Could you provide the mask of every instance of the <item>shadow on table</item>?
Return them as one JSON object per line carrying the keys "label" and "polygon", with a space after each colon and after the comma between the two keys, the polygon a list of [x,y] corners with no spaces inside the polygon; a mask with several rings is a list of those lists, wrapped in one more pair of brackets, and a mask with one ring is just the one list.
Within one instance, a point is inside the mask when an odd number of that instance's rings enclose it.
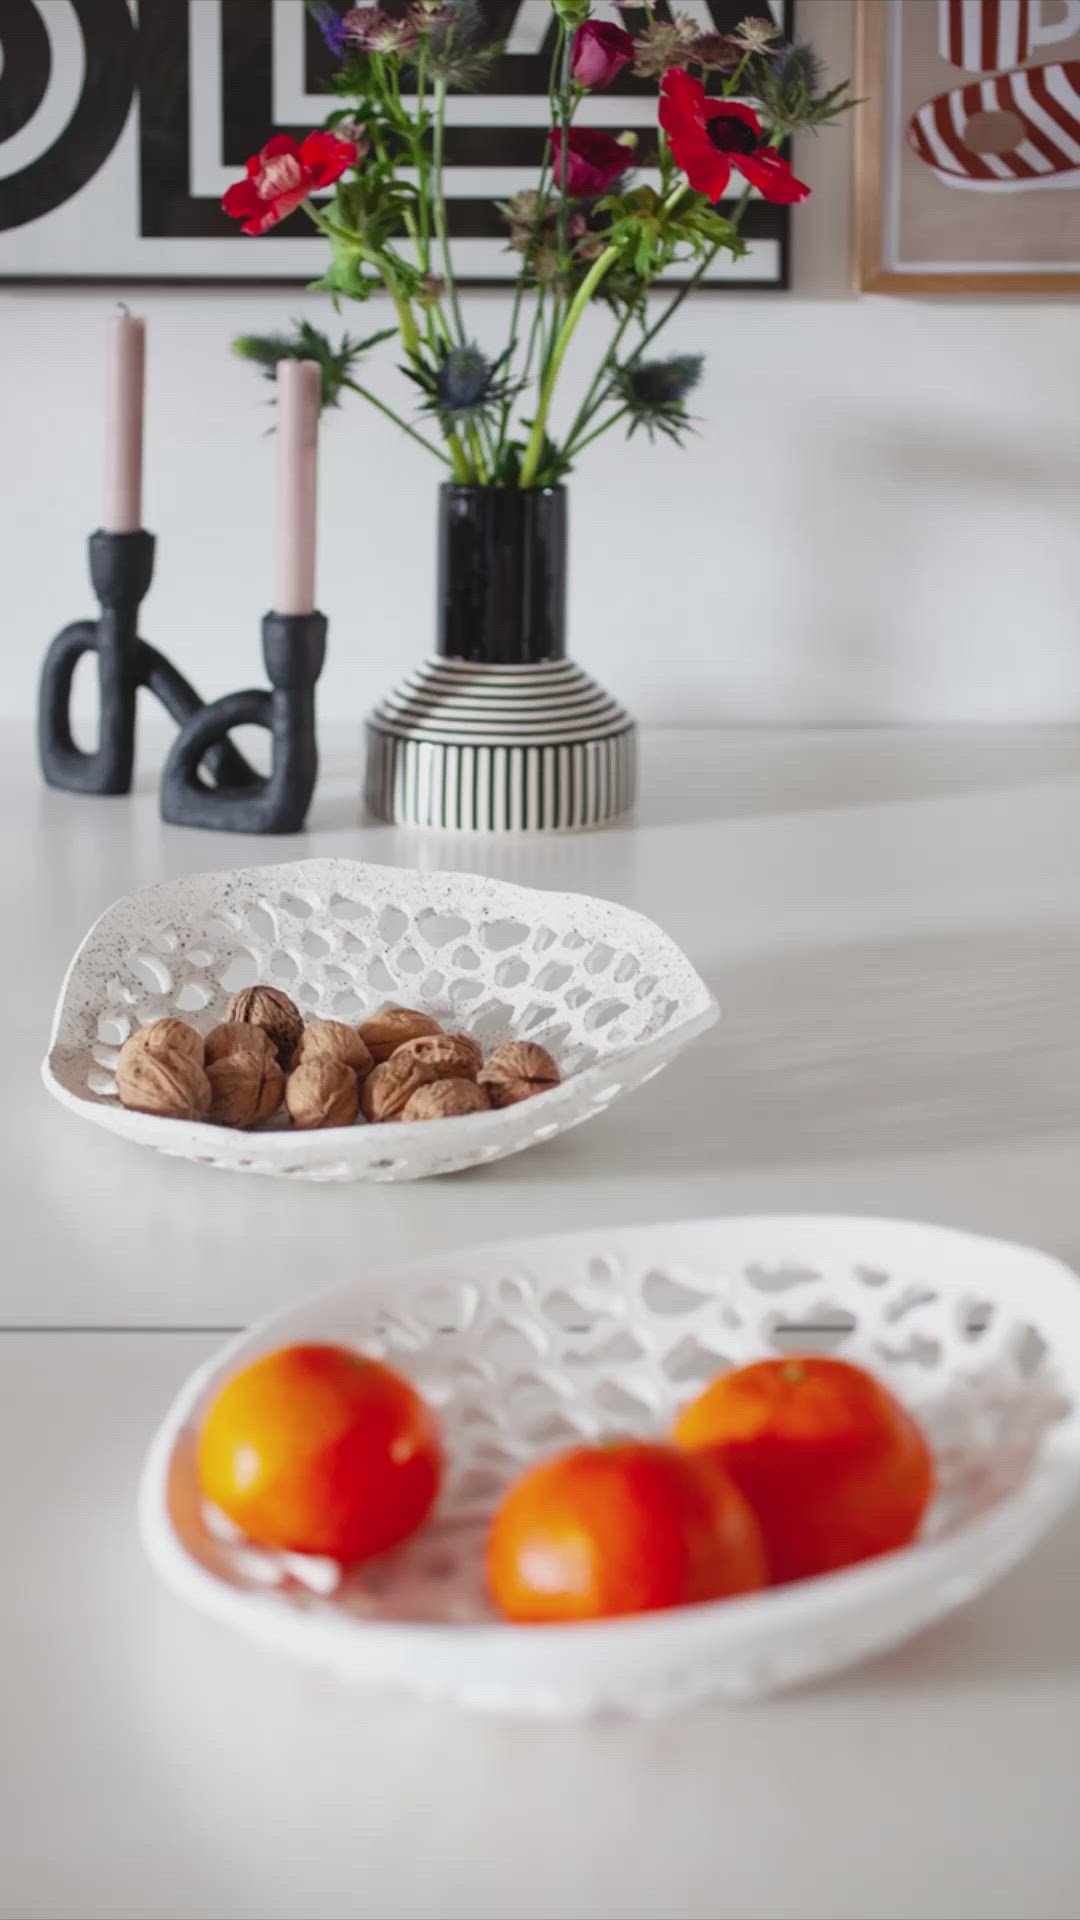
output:
{"label": "shadow on table", "polygon": [[720,1026],[688,1049],[661,1078],[590,1125],[590,1151],[584,1163],[574,1134],[503,1165],[514,1179],[596,1178],[606,1157],[611,1175],[646,1181],[663,1174],[772,1168],[936,1150],[944,1152],[1080,1132],[1080,922],[1066,921],[1031,930],[989,928],[908,939],[760,954],[715,973],[710,982],[724,1009]]}
{"label": "shadow on table", "polygon": [[643,747],[641,798],[635,824],[652,829],[793,814],[810,814],[967,797],[1080,778],[1080,729],[987,729],[892,730],[758,731],[748,728],[681,733],[677,760],[664,753],[663,735],[646,736]]}

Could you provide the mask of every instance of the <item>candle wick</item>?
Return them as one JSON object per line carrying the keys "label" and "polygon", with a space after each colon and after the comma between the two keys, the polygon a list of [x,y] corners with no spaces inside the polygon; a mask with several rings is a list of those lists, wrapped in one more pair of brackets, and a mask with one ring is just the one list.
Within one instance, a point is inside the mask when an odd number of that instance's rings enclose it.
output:
{"label": "candle wick", "polygon": [[130,313],[130,309],[125,301],[119,300],[116,304],[116,310],[121,314],[127,317],[131,317]]}

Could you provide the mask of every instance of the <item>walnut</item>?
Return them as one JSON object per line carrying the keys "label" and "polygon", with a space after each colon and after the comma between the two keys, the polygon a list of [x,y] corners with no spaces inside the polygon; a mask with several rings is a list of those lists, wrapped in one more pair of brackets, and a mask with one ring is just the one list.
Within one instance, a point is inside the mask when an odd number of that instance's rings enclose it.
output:
{"label": "walnut", "polygon": [[210,1085],[202,1066],[187,1053],[175,1049],[159,1051],[131,1045],[129,1041],[122,1050],[116,1071],[117,1088],[122,1105],[129,1109],[155,1115],[188,1120],[201,1120],[207,1116],[211,1099]]}
{"label": "walnut", "polygon": [[440,1034],[422,1036],[409,1040],[395,1050],[392,1058],[417,1060],[432,1068],[436,1079],[462,1079],[475,1080],[483,1063],[483,1057],[479,1046],[468,1036],[461,1034]]}
{"label": "walnut", "polygon": [[404,1043],[416,1037],[439,1034],[442,1030],[436,1021],[429,1016],[417,1011],[399,1007],[389,1007],[361,1023],[358,1030],[376,1063],[383,1063]]}
{"label": "walnut", "polygon": [[292,1070],[310,1059],[337,1060],[351,1067],[361,1080],[371,1071],[374,1062],[366,1044],[357,1032],[345,1023],[334,1020],[315,1020],[306,1027],[292,1057]]}
{"label": "walnut", "polygon": [[301,1064],[288,1078],[285,1089],[285,1101],[291,1120],[296,1127],[306,1129],[351,1126],[357,1118],[359,1103],[359,1090],[356,1073],[340,1059],[314,1057]]}
{"label": "walnut", "polygon": [[486,1089],[495,1108],[504,1108],[549,1090],[561,1081],[559,1067],[545,1048],[531,1042],[509,1042],[496,1048],[479,1075],[479,1084]]}
{"label": "walnut", "polygon": [[229,1001],[225,1021],[254,1025],[265,1030],[273,1043],[281,1065],[286,1068],[304,1029],[303,1018],[291,998],[281,990],[273,987],[260,985],[237,992]]}
{"label": "walnut", "polygon": [[442,1078],[428,1085],[421,1086],[410,1096],[401,1115],[402,1122],[412,1122],[439,1119],[489,1110],[491,1104],[486,1091],[473,1080],[466,1078]]}
{"label": "walnut", "polygon": [[208,1066],[242,1050],[253,1051],[256,1055],[276,1057],[273,1043],[265,1028],[240,1021],[228,1021],[214,1027],[205,1038],[205,1059]]}
{"label": "walnut", "polygon": [[418,1089],[434,1081],[436,1076],[431,1068],[422,1062],[396,1056],[378,1065],[364,1082],[361,1094],[361,1107],[366,1119],[375,1123],[399,1120],[406,1104]]}
{"label": "walnut", "polygon": [[125,1044],[125,1049],[139,1047],[157,1053],[171,1051],[182,1052],[202,1067],[204,1059],[204,1045],[202,1037],[188,1023],[168,1016],[153,1022],[134,1033]]}
{"label": "walnut", "polygon": [[210,1120],[220,1125],[245,1129],[271,1118],[281,1105],[285,1084],[285,1078],[268,1040],[263,1048],[243,1047],[223,1055],[208,1066],[207,1075],[211,1090]]}

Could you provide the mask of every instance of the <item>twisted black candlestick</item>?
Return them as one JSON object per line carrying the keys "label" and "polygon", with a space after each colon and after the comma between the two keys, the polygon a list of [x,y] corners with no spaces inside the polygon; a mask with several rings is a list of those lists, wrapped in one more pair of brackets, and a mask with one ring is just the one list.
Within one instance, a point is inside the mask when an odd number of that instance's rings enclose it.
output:
{"label": "twisted black candlestick", "polygon": [[[102,610],[97,620],[76,621],[57,635],[48,649],[40,680],[38,730],[40,764],[47,783],[56,788],[104,796],[130,792],[135,750],[136,699],[139,687],[146,687],[181,725],[202,710],[202,701],[185,677],[160,653],[137,634],[139,609],[152,581],[155,538],[143,530],[132,532],[95,532],[89,539],[90,576]],[[72,735],[70,709],[71,688],[78,661],[88,652],[97,652],[100,701],[99,744],[92,754],[77,748]],[[230,741],[222,739],[207,755],[207,770],[215,780],[232,789],[248,790],[258,778]]]}
{"label": "twisted black candlestick", "polygon": [[[315,729],[315,687],[325,660],[327,621],[321,613],[286,615],[270,612],[262,621],[262,644],[271,691],[255,689],[227,695],[187,719],[170,752],[161,783],[161,817],[174,824],[228,831],[283,834],[301,831],[314,790],[318,766]],[[273,737],[271,774],[243,783],[222,782],[212,787],[199,776],[202,762],[211,770],[211,754],[228,749],[227,734],[233,728],[248,723],[266,727]]]}

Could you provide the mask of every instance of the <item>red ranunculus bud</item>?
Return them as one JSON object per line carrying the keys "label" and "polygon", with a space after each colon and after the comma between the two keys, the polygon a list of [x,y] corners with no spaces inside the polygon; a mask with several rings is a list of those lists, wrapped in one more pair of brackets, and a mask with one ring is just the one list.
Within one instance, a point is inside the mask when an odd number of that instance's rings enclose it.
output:
{"label": "red ranunculus bud", "polygon": [[[633,153],[611,136],[600,131],[574,128],[570,130],[568,138],[567,192],[575,198],[597,198],[609,191],[633,163]],[[552,148],[552,164],[555,183],[561,186],[563,178],[563,134],[561,129],[554,129],[549,136]]]}
{"label": "red ranunculus bud", "polygon": [[634,58],[634,43],[631,35],[620,27],[590,20],[578,28],[574,40],[571,61],[571,76],[583,89],[594,90],[607,87]]}

